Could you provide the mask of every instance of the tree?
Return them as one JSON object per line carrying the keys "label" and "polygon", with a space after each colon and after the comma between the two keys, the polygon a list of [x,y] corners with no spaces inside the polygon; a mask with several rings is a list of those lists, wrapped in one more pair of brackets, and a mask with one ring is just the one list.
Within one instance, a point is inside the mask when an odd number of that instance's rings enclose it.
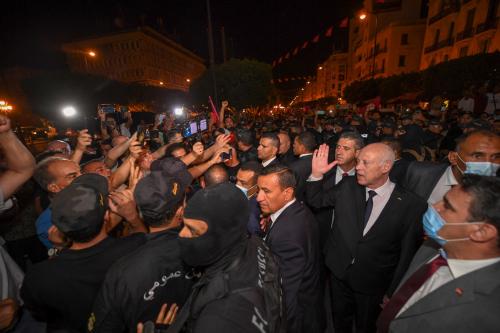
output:
{"label": "tree", "polygon": [[[272,93],[273,89],[271,82],[272,76],[271,65],[254,60],[242,59],[232,59],[227,62],[215,67],[215,72],[217,84],[217,92],[220,100],[226,99],[230,101],[230,104],[237,108],[241,108],[253,106],[259,106],[267,104]],[[197,79],[192,84],[190,90],[190,97],[194,104],[206,104],[209,96],[213,96],[212,74],[209,68]]]}

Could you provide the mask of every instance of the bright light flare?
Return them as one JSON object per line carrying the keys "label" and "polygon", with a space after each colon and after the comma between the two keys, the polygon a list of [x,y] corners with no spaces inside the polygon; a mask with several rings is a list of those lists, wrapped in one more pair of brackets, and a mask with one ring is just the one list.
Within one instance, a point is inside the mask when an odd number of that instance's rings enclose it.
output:
{"label": "bright light flare", "polygon": [[363,13],[359,15],[359,19],[361,20],[365,20],[367,17],[368,16],[364,13]]}
{"label": "bright light flare", "polygon": [[73,117],[75,116],[77,112],[75,108],[72,106],[67,106],[62,109],[63,116],[64,115],[66,117]]}

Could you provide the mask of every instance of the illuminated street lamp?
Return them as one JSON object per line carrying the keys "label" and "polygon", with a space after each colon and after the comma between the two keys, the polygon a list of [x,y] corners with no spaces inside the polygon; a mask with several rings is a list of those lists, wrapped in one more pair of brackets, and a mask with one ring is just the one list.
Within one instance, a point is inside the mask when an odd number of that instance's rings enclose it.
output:
{"label": "illuminated street lamp", "polygon": [[186,82],[190,83],[188,82],[190,82],[192,81],[188,78],[187,77]]}
{"label": "illuminated street lamp", "polygon": [[76,116],[77,112],[75,108],[72,106],[66,106],[62,108],[62,112],[64,116],[70,118]]}
{"label": "illuminated street lamp", "polygon": [[359,19],[361,20],[365,20],[367,17],[366,13],[363,13],[359,15]]}
{"label": "illuminated street lamp", "polygon": [[96,57],[96,53],[93,51],[89,51],[87,54],[91,57]]}
{"label": "illuminated street lamp", "polygon": [[159,82],[160,85],[164,85],[164,82],[162,81]]}

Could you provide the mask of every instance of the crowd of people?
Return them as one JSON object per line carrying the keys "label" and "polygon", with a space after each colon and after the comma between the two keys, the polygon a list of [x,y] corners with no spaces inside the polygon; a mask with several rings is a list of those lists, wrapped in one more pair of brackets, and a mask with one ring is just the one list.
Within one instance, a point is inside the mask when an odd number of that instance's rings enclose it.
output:
{"label": "crowd of people", "polygon": [[186,138],[173,117],[158,114],[153,125],[135,124],[129,114],[119,116],[98,112],[98,133],[80,130],[75,138],[49,142],[45,151],[34,156],[13,133],[9,119],[0,114],[0,144],[2,171],[0,175],[0,211],[1,215],[0,278],[2,297],[0,304],[0,330],[16,332],[357,332],[492,332],[500,330],[500,325],[500,243],[500,164],[499,107],[491,113],[478,113],[451,105],[446,109],[408,109],[386,113],[376,109],[360,113],[338,110],[324,114],[309,110],[276,114],[269,112],[237,112],[225,101],[209,122],[208,130]]}

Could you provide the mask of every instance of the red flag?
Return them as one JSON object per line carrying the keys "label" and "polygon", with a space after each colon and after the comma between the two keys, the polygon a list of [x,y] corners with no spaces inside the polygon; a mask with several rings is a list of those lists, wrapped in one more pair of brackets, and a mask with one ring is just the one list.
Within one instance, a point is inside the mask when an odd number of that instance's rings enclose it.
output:
{"label": "red flag", "polygon": [[282,57],[280,57],[278,61],[278,63],[281,63],[282,61]]}
{"label": "red flag", "polygon": [[293,55],[296,55],[298,53],[299,49],[299,47],[296,47],[293,52]]}
{"label": "red flag", "polygon": [[320,36],[318,35],[316,35],[312,40],[313,44],[314,43],[320,42],[319,41]]}
{"label": "red flag", "polygon": [[325,37],[331,37],[333,32],[333,26],[332,26],[328,28],[325,33]]}
{"label": "red flag", "polygon": [[285,54],[285,59],[289,59],[290,55],[290,54],[288,51],[286,55]]}
{"label": "red flag", "polygon": [[305,41],[302,47],[302,49],[305,49],[308,45],[308,41]]}
{"label": "red flag", "polygon": [[347,28],[348,26],[348,17],[346,17],[340,22],[339,27],[340,28]]}
{"label": "red flag", "polygon": [[209,103],[211,107],[212,111],[211,110],[211,115],[215,124],[216,123],[219,121],[219,115],[214,104],[212,99],[210,95],[209,97]]}

